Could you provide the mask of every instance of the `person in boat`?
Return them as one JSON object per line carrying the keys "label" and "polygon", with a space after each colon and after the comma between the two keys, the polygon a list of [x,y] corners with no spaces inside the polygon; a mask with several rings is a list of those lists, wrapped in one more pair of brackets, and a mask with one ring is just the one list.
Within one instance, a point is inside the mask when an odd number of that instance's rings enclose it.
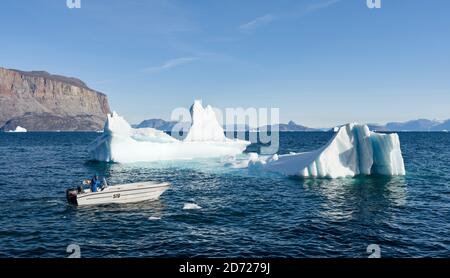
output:
{"label": "person in boat", "polygon": [[101,184],[98,174],[94,174],[96,175],[91,179],[91,192],[97,192],[98,188],[102,185]]}

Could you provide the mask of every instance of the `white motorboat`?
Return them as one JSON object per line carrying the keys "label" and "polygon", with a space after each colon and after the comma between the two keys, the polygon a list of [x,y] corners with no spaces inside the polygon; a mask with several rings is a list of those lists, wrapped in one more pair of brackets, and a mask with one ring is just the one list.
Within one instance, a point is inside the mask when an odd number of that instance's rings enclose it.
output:
{"label": "white motorboat", "polygon": [[92,192],[90,189],[84,189],[81,185],[77,188],[69,189],[66,191],[66,195],[68,202],[77,205],[91,205],[115,203],[131,203],[158,199],[163,192],[169,188],[170,184],[166,182],[156,182],[149,181],[145,182],[141,182],[109,186],[105,185],[96,192]]}

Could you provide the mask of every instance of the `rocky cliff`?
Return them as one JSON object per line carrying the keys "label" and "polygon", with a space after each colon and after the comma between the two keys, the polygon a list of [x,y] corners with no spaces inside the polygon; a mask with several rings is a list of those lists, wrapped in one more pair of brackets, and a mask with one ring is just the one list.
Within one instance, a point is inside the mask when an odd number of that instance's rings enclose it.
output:
{"label": "rocky cliff", "polygon": [[102,129],[107,114],[110,110],[107,98],[105,94],[90,89],[85,83],[78,79],[56,75],[52,75],[46,72],[40,71],[27,72],[16,70],[0,68],[0,128],[3,130],[10,130],[19,125],[30,131],[58,130],[65,131],[98,130]]}

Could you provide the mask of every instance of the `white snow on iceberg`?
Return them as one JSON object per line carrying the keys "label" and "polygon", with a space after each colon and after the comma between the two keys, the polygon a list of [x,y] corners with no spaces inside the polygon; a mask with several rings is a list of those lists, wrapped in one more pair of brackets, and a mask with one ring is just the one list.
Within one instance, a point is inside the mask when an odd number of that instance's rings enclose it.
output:
{"label": "white snow on iceberg", "polygon": [[93,160],[109,162],[119,162],[123,163],[171,160],[218,157],[241,154],[251,142],[235,139],[226,138],[219,124],[211,107],[203,108],[200,101],[196,101],[191,108],[191,114],[193,123],[184,141],[178,140],[163,132],[152,128],[134,129],[130,125],[124,118],[115,113],[108,115],[105,125],[103,134],[99,137],[90,145],[88,149]]}
{"label": "white snow on iceberg", "polygon": [[184,140],[184,141],[188,142],[203,141],[227,141],[231,140],[225,136],[224,131],[222,127],[217,120],[213,108],[209,105],[205,108],[202,107],[201,101],[196,100],[190,109],[192,117],[192,125],[189,130],[188,134]]}
{"label": "white snow on iceberg", "polygon": [[202,207],[194,203],[185,203],[183,207],[183,210],[191,210],[202,209]]}
{"label": "white snow on iceberg", "polygon": [[11,130],[8,132],[27,132],[27,129],[24,128],[20,126],[17,126],[15,130]]}
{"label": "white snow on iceberg", "polygon": [[344,177],[351,177],[357,175],[369,175],[373,174],[388,175],[405,175],[404,161],[401,152],[399,138],[397,134],[383,134],[371,132],[366,125],[352,124],[348,124],[339,128],[339,130],[329,142],[323,147],[314,151],[301,153],[282,155],[276,155],[268,159],[254,158],[250,159],[248,166],[251,169],[264,170],[272,172],[277,172],[289,176],[333,178]]}

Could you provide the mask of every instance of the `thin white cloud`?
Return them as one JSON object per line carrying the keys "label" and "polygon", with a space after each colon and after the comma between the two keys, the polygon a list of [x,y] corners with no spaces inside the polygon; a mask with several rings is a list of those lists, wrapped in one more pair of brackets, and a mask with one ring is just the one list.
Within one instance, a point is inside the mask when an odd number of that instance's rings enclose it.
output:
{"label": "thin white cloud", "polygon": [[294,11],[290,11],[286,13],[277,14],[275,15],[270,13],[259,17],[249,22],[243,24],[238,27],[239,30],[245,32],[249,32],[261,26],[267,25],[277,20],[285,20],[298,18],[310,13],[323,9],[327,8],[341,1],[342,0],[329,0],[327,1],[316,1],[316,3],[310,5],[302,8],[301,10]]}
{"label": "thin white cloud", "polygon": [[249,22],[243,24],[238,27],[239,30],[242,31],[251,31],[257,28],[258,27],[269,24],[275,20],[275,18],[274,16],[270,14],[265,14],[267,15],[261,16]]}
{"label": "thin white cloud", "polygon": [[172,59],[166,61],[160,65],[146,68],[142,71],[152,73],[164,71],[173,68],[186,64],[194,62],[200,59],[199,57],[182,57],[178,58]]}
{"label": "thin white cloud", "polygon": [[341,1],[342,0],[329,0],[329,1],[313,4],[307,7],[305,11],[307,13],[308,13],[322,9],[328,8],[329,7]]}

